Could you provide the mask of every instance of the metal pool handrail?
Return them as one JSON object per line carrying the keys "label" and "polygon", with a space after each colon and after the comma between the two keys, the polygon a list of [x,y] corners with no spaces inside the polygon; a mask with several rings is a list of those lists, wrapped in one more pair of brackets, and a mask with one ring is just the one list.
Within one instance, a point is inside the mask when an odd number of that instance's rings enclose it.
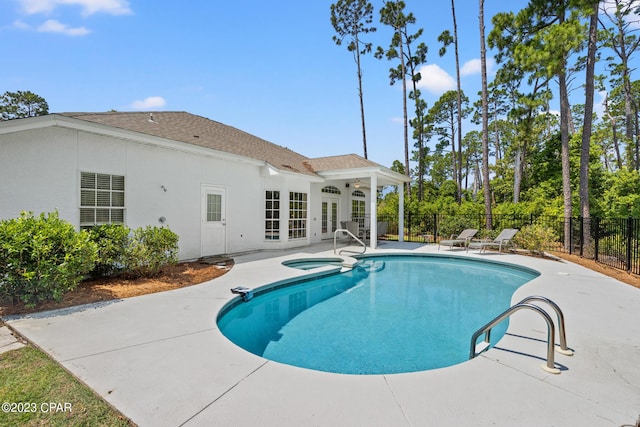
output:
{"label": "metal pool handrail", "polygon": [[[338,254],[336,255],[342,254],[342,252],[347,252],[364,254],[366,251],[366,244],[363,242],[356,236],[350,231],[346,229],[337,229],[334,233],[334,254]],[[338,252],[337,251],[337,236],[339,232],[345,232],[349,234],[349,235],[363,246],[363,248],[362,252],[357,252],[344,250],[344,249]]]}
{"label": "metal pool handrail", "polygon": [[539,313],[545,319],[548,328],[547,341],[547,358],[546,365],[542,365],[542,369],[550,373],[559,374],[560,370],[555,368],[554,353],[555,327],[551,318],[548,313],[536,305],[524,303],[519,303],[512,306],[501,314],[474,333],[471,339],[470,352],[470,359],[476,358],[476,342],[478,337],[483,333],[486,335],[484,341],[487,346],[490,342],[490,334],[491,330],[494,326],[521,309],[529,309]]}
{"label": "metal pool handrail", "polygon": [[523,304],[532,301],[540,301],[546,303],[553,308],[556,313],[557,317],[558,327],[559,331],[560,349],[556,349],[556,351],[564,355],[571,356],[575,353],[572,350],[568,348],[566,342],[566,338],[564,316],[562,311],[557,304],[548,298],[542,296],[534,295],[535,296],[530,296],[523,299],[517,304]]}

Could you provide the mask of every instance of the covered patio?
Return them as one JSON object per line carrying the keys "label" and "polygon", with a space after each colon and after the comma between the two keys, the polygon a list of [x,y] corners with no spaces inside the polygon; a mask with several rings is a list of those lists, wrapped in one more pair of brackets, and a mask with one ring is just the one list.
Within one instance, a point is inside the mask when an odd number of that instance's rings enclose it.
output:
{"label": "covered patio", "polygon": [[[386,187],[395,187],[399,196],[398,214],[400,230],[404,229],[404,184],[410,182],[410,178],[406,176],[356,155],[336,156],[313,159],[310,163],[316,173],[328,181],[344,182],[345,187],[370,191],[369,207],[366,211],[370,213],[363,224],[368,236],[367,243],[370,249],[376,249],[377,245],[378,233],[377,193]],[[399,241],[403,242],[403,236],[400,232]]]}

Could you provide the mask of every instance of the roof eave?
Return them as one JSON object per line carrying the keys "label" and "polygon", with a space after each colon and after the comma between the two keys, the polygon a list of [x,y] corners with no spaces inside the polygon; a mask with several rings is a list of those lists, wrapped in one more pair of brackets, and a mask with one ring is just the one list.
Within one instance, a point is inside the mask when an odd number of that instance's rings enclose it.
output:
{"label": "roof eave", "polygon": [[325,181],[325,179],[317,174],[312,174],[292,171],[279,168],[268,162],[264,162],[266,169],[266,173],[270,176],[274,176],[278,175],[295,177],[297,178],[304,177],[310,181],[316,183],[320,183]]}
{"label": "roof eave", "polygon": [[379,185],[383,186],[390,185],[399,185],[410,181],[410,178],[406,176],[393,171],[387,168],[381,166],[379,167],[351,168],[329,170],[317,172],[317,174],[326,179],[331,179],[335,180],[340,179],[353,179],[366,177],[370,177],[376,175],[379,181]]}
{"label": "roof eave", "polygon": [[129,140],[138,143],[202,155],[206,155],[227,160],[233,160],[247,164],[251,164],[257,166],[263,166],[266,162],[261,160],[196,145],[125,129],[57,114],[54,113],[49,115],[29,118],[27,122],[5,127],[0,125],[0,133],[8,133],[56,126],[85,132],[105,136]]}

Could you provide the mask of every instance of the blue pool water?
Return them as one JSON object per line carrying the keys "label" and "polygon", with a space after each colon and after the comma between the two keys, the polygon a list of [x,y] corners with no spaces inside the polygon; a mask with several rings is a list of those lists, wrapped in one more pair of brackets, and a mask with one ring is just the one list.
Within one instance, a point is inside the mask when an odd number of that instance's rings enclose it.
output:
{"label": "blue pool water", "polygon": [[[259,356],[286,364],[323,371],[351,374],[384,374],[420,371],[450,366],[468,360],[471,337],[475,331],[509,307],[513,293],[520,286],[539,275],[535,271],[507,264],[433,255],[427,256],[394,255],[366,257],[351,271],[290,283],[281,283],[257,292],[250,302],[234,302],[223,309],[218,319],[218,326],[226,337],[241,347]],[[507,325],[505,321],[492,330],[492,344],[504,335]]]}

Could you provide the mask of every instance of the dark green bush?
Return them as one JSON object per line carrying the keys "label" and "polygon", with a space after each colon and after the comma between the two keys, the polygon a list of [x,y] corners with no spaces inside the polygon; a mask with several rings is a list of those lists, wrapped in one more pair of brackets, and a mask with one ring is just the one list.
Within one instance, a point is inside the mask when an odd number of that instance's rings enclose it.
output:
{"label": "dark green bush", "polygon": [[90,228],[90,234],[91,240],[97,245],[98,251],[98,256],[97,261],[91,275],[94,277],[102,277],[114,275],[123,271],[126,263],[125,259],[130,240],[130,229],[126,226],[122,224],[105,224]]}
{"label": "dark green bush", "polygon": [[526,249],[533,253],[539,254],[543,254],[545,250],[549,250],[558,239],[558,235],[552,228],[536,224],[532,224],[521,228],[514,238],[515,245],[521,248]]}
{"label": "dark green bush", "polygon": [[77,285],[93,267],[97,256],[96,245],[91,241],[87,232],[77,232],[71,224],[60,219],[58,213],[40,214],[37,218],[31,213],[23,212],[19,218],[0,221],[0,299],[13,303],[21,301],[30,306],[45,300],[60,300],[65,292],[74,289]]}
{"label": "dark green bush", "polygon": [[167,265],[174,264],[178,261],[178,243],[179,237],[167,227],[154,227],[148,226],[145,228],[139,228],[133,231],[126,252],[124,259],[124,274],[129,277],[135,278],[152,276],[158,274],[162,268]]}
{"label": "dark green bush", "polygon": [[476,229],[478,228],[477,223],[477,218],[466,217],[462,216],[446,216],[441,219],[439,228],[438,232],[441,237],[448,239],[452,235],[456,236],[460,234],[463,230],[471,228]]}
{"label": "dark green bush", "polygon": [[120,274],[130,278],[148,277],[158,274],[163,267],[178,262],[178,236],[168,228],[162,227],[153,227],[139,228],[132,230],[123,224],[109,224],[94,227],[90,230],[91,237],[98,247],[98,258],[95,268],[91,274],[95,277],[100,277]]}

